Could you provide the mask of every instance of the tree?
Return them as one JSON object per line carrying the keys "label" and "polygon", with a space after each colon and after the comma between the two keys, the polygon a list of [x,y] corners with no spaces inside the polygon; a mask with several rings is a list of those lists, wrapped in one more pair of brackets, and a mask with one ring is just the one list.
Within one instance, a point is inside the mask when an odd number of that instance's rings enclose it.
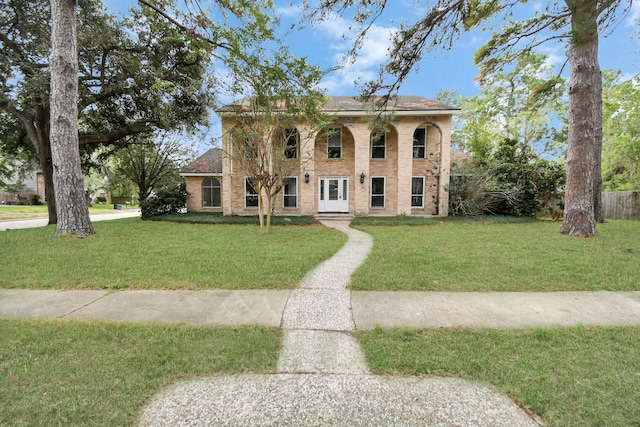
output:
{"label": "tree", "polygon": [[603,107],[603,186],[606,191],[640,191],[640,123],[638,119],[640,115],[640,74],[630,79],[622,81],[619,73],[612,70],[604,70]]}
{"label": "tree", "polygon": [[226,138],[225,155],[243,170],[258,196],[258,208],[261,230],[265,233],[270,233],[271,215],[274,198],[281,191],[289,176],[298,176],[301,165],[310,160],[310,156],[302,152],[308,141],[313,141],[317,133],[328,125],[328,119],[319,109],[324,100],[324,95],[317,87],[323,74],[317,67],[311,66],[305,60],[291,57],[287,51],[282,47],[270,57],[262,51],[232,65],[232,92],[243,93],[249,88],[249,94],[240,102],[221,109],[222,114],[231,113],[233,124]]}
{"label": "tree", "polygon": [[[208,91],[205,74],[210,57],[210,45],[186,35],[148,9],[132,11],[131,17],[118,20],[105,13],[101,2],[94,0],[81,0],[78,15],[78,95],[75,99],[78,106],[79,147],[84,154],[98,147],[121,143],[126,136],[153,132],[157,129],[189,131],[208,123],[208,109],[212,104],[212,94]],[[46,0],[10,0],[0,4],[0,47],[6,54],[0,55],[0,76],[2,83],[0,94],[0,130],[5,136],[3,143],[6,148],[32,148],[44,173],[50,223],[57,223],[56,202],[53,185],[53,170],[49,139],[49,67],[47,58],[50,47],[50,15]]]}
{"label": "tree", "polygon": [[[523,0],[498,1],[494,0],[439,0],[427,8],[423,18],[411,25],[403,24],[393,37],[393,45],[389,52],[389,60],[381,68],[380,77],[364,86],[363,95],[370,96],[382,91],[387,94],[381,98],[388,101],[426,52],[437,47],[451,48],[459,35],[493,19],[506,22],[476,54],[475,60],[480,66],[483,75],[519,52],[528,53],[547,41],[564,42],[568,48],[567,54],[570,64],[566,200],[564,219],[560,233],[588,237],[596,233],[596,211],[601,207],[599,201],[599,159],[601,152],[601,96],[600,71],[597,59],[599,33],[631,5],[631,1],[615,0],[580,0],[550,1],[541,8],[535,8],[532,16],[520,20],[518,14],[531,13],[519,6],[534,2]],[[372,22],[380,16],[386,4],[384,0],[322,0],[309,16],[317,21],[326,18],[330,12],[344,13],[352,6],[356,7],[355,20],[362,25],[351,53],[355,53]]]}
{"label": "tree", "polygon": [[51,0],[51,16],[52,20],[50,65],[51,69],[50,120],[50,139],[54,189],[57,198],[56,211],[58,220],[55,235],[59,236],[67,234],[84,237],[95,233],[90,220],[84,189],[84,184],[78,147],[78,117],[77,94],[78,68],[76,41],[76,0]]}
{"label": "tree", "polygon": [[113,160],[114,165],[113,172],[109,174],[110,181],[119,181],[123,179],[131,181],[136,187],[138,191],[138,198],[140,202],[145,201],[155,189],[165,186],[172,186],[180,181],[179,168],[185,165],[193,153],[183,147],[178,139],[162,139],[156,143],[150,138],[138,136],[137,137],[129,137],[135,141],[129,141],[126,147],[119,150]]}

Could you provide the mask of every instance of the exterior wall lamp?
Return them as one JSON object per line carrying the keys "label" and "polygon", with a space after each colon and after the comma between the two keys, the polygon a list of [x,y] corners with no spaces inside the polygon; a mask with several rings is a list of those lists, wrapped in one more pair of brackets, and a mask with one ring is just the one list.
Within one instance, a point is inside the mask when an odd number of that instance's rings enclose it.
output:
{"label": "exterior wall lamp", "polygon": [[365,179],[365,173],[363,172],[361,172],[360,177],[360,183],[363,184]]}
{"label": "exterior wall lamp", "polygon": [[305,172],[304,177],[305,183],[309,183],[310,176],[308,172]]}

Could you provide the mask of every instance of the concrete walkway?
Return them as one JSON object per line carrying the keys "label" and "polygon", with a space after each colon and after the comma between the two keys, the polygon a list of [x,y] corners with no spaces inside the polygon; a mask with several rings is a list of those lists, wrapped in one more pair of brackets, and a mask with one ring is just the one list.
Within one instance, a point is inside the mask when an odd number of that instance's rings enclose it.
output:
{"label": "concrete walkway", "polygon": [[142,413],[140,424],[146,426],[183,425],[310,425],[361,425],[532,426],[537,425],[527,414],[490,386],[449,378],[381,377],[369,374],[361,348],[353,335],[354,331],[379,326],[439,327],[458,326],[498,328],[585,324],[608,325],[640,325],[640,292],[485,293],[389,292],[351,292],[346,289],[351,275],[366,258],[373,244],[368,234],[349,228],[348,222],[326,221],[325,225],[344,232],[350,237],[341,250],[306,276],[299,289],[274,291],[124,291],[109,293],[102,291],[54,291],[0,290],[0,316],[27,318],[63,318],[137,321],[186,322],[207,325],[229,325],[256,324],[283,328],[283,345],[275,374],[219,376],[175,385],[156,395]]}

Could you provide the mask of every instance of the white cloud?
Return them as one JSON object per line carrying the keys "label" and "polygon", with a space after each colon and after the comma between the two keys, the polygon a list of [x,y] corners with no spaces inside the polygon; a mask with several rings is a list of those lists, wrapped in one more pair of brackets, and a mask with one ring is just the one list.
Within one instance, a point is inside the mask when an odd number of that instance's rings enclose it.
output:
{"label": "white cloud", "polygon": [[334,14],[314,28],[319,32],[319,37],[324,40],[330,52],[334,52],[331,58],[334,65],[342,67],[326,76],[321,85],[329,94],[354,94],[358,90],[354,87],[356,82],[364,82],[374,79],[377,75],[379,67],[387,61],[389,49],[391,45],[391,39],[397,28],[393,27],[385,27],[375,24],[370,27],[366,36],[357,52],[356,57],[349,60],[344,56],[351,48],[357,34],[352,22]]}

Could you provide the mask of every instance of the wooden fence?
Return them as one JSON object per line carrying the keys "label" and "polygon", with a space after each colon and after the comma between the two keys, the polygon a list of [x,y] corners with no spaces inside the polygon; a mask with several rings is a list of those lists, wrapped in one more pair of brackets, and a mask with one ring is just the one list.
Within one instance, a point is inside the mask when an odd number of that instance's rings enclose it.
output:
{"label": "wooden fence", "polygon": [[602,192],[602,201],[604,206],[605,218],[614,219],[640,220],[640,191],[620,191],[616,192]]}

